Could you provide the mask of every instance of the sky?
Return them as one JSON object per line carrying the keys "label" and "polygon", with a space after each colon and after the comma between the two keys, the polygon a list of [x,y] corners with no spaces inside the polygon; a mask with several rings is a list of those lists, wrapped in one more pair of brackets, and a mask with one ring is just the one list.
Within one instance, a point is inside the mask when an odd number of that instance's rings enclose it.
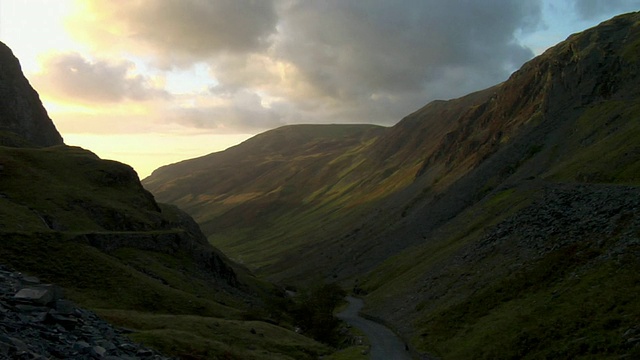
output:
{"label": "sky", "polygon": [[582,31],[618,14],[640,10],[639,0],[326,0],[0,0],[0,40],[9,46],[19,59],[26,77],[37,91],[66,144],[81,146],[103,157],[132,165],[142,179],[160,166],[222,150],[252,136],[283,125],[309,123],[369,123],[391,126],[432,100],[454,98],[500,83],[527,61],[576,32]]}

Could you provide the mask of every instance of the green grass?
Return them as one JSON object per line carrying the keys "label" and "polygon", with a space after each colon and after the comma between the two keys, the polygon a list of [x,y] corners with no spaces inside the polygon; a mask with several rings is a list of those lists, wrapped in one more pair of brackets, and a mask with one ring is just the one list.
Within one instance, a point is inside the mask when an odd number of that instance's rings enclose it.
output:
{"label": "green grass", "polygon": [[[631,246],[614,258],[602,257],[619,241],[616,234],[603,234],[568,247],[560,248],[535,260],[513,259],[499,251],[477,262],[468,263],[461,259],[453,260],[457,250],[481,238],[486,229],[527,206],[536,195],[536,188],[524,186],[496,192],[474,208],[468,209],[422,245],[410,249],[388,260],[365,278],[360,285],[367,292],[365,311],[392,316],[388,311],[408,304],[394,302],[399,298],[423,298],[410,310],[405,310],[415,332],[411,342],[421,351],[447,359],[580,358],[614,358],[627,353],[637,356],[639,349],[633,346],[625,332],[635,327],[640,320],[640,305],[635,296],[640,292],[638,246]],[[443,267],[447,269],[442,278],[430,278]],[[514,265],[511,270],[501,271],[499,267],[506,263]]]}
{"label": "green grass", "polygon": [[366,360],[370,358],[368,354],[369,348],[368,346],[361,345],[359,346],[352,346],[338,351],[330,355],[323,357],[323,360]]}
{"label": "green grass", "polygon": [[292,330],[259,321],[242,321],[190,315],[163,315],[117,310],[100,310],[99,314],[108,320],[122,326],[138,329],[131,337],[135,340],[155,347],[168,353],[195,359],[313,359],[331,353],[333,349],[296,333]]}
{"label": "green grass", "polygon": [[[46,233],[13,234],[3,233],[0,245],[0,257],[5,264],[40,277],[43,281],[55,283],[65,288],[67,297],[85,306],[92,308],[107,308],[140,310],[182,314],[202,314],[210,316],[240,317],[241,310],[217,303],[217,295],[212,284],[194,278],[189,286],[180,283],[182,275],[179,268],[166,268],[160,274],[173,282],[168,285],[135,269],[135,263],[128,263],[75,240],[76,236],[50,232]],[[154,254],[160,258],[166,257],[160,254]]]}
{"label": "green grass", "polygon": [[[150,194],[143,189],[135,174],[128,166],[112,161],[103,161],[90,152],[77,148],[62,146],[40,149],[19,149],[0,146],[0,258],[2,263],[22,272],[39,277],[43,282],[54,283],[64,288],[66,297],[84,307],[93,309],[121,325],[138,330],[132,337],[171,354],[203,358],[270,359],[302,359],[330,353],[332,349],[291,331],[286,324],[287,316],[279,316],[282,326],[273,325],[264,321],[274,321],[268,304],[275,301],[271,294],[273,286],[254,277],[240,265],[233,265],[242,285],[233,289],[196,261],[191,248],[168,247],[154,251],[137,249],[135,243],[106,253],[89,245],[85,235],[101,234],[106,237],[131,236],[142,241],[152,241],[155,237],[189,230],[183,215],[171,206],[157,205]],[[205,246],[193,237],[191,246]],[[221,324],[221,331],[212,331],[216,324]]]}
{"label": "green grass", "polygon": [[619,264],[604,263],[591,268],[585,268],[589,256],[574,248],[564,248],[525,269],[476,293],[458,304],[454,304],[438,312],[422,316],[417,323],[422,332],[419,341],[421,349],[433,352],[448,359],[571,358],[615,358],[629,351],[640,351],[629,348],[624,333],[638,324],[640,308],[635,296],[640,290],[637,273],[640,269],[637,257],[630,255],[621,258]]}
{"label": "green grass", "polygon": [[[161,217],[152,197],[142,189],[135,173],[130,167],[117,162],[101,160],[90,152],[79,148],[63,146],[56,146],[51,148],[37,149],[24,149],[0,147],[0,164],[4,166],[0,178],[0,187],[4,195],[2,211],[2,226],[5,231],[38,229],[43,225],[45,220],[52,226],[62,230],[119,230],[151,228],[157,225]],[[26,220],[30,226],[19,226]],[[12,217],[10,209],[18,210]]]}
{"label": "green grass", "polygon": [[368,275],[362,285],[364,290],[371,293],[367,298],[368,307],[376,308],[385,302],[388,294],[400,294],[413,291],[413,286],[429,269],[446,260],[457,250],[475,239],[481,234],[484,228],[498,222],[530,202],[525,195],[513,189],[507,189],[490,196],[481,206],[480,210],[470,209],[458,217],[459,221],[451,223],[438,234],[442,237],[430,239],[421,245],[410,248],[387,260]]}
{"label": "green grass", "polygon": [[640,36],[637,35],[640,33],[640,22],[636,22],[632,27],[631,33],[628,38],[633,40],[628,43],[625,47],[622,55],[624,59],[630,62],[637,61],[637,54],[640,53]]}
{"label": "green grass", "polygon": [[559,154],[560,162],[549,171],[549,177],[555,180],[600,183],[612,183],[632,185],[640,185],[640,102],[608,101],[591,107],[577,120],[575,132],[569,137],[564,145],[564,150]]}

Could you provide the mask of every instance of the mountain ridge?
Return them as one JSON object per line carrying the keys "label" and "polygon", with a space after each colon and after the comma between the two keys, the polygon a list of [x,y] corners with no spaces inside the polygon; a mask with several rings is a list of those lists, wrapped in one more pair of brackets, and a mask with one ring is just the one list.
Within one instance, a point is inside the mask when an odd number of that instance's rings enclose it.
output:
{"label": "mountain ridge", "polygon": [[[633,26],[637,13],[615,18],[595,28],[573,36],[526,64],[503,83],[458,99],[433,102],[403,119],[399,123],[362,143],[357,150],[346,151],[332,163],[339,177],[331,187],[313,187],[308,192],[324,196],[319,206],[333,198],[336,207],[351,207],[358,204],[371,203],[391,195],[386,206],[395,202],[405,216],[419,204],[441,197],[441,193],[471,171],[483,171],[475,169],[501,149],[510,148],[490,161],[494,164],[479,181],[469,180],[463,188],[478,186],[474,193],[463,197],[469,200],[496,185],[486,183],[492,176],[499,175],[491,182],[498,183],[515,169],[527,163],[542,147],[545,140],[555,129],[565,123],[564,118],[576,118],[584,109],[583,102],[595,103],[610,96],[626,93],[631,99],[638,94],[633,79],[637,78],[638,63],[625,60],[634,44],[625,44],[623,39],[637,36],[637,26]],[[214,225],[207,227],[207,222],[213,222],[204,205],[189,211],[194,202],[187,200],[180,202],[165,196],[172,190],[155,188],[153,175],[142,181],[159,199],[176,203],[192,214],[204,228],[209,237],[213,236]],[[260,216],[248,216],[245,221],[259,222],[248,233],[261,233]],[[277,184],[266,186],[263,192],[270,193],[279,189]],[[616,75],[619,69],[625,69],[630,76],[622,77]],[[209,208],[226,209],[228,205],[216,205],[214,200]],[[206,171],[190,169],[181,174],[198,171],[205,177]],[[196,184],[186,176],[182,184]],[[611,84],[626,87],[612,91]],[[602,47],[593,47],[592,42],[603,42]],[[193,191],[191,197],[198,196],[204,191]],[[249,197],[247,207],[251,202],[251,194],[235,195]],[[233,177],[233,170],[220,177]],[[226,152],[221,152],[211,156],[223,157]],[[205,191],[214,190],[216,186],[210,186]],[[442,215],[446,219],[456,214]],[[180,181],[174,180],[171,186],[175,186]],[[268,136],[269,132],[253,140]],[[301,190],[299,197],[306,197]],[[238,239],[234,244],[246,241]]]}
{"label": "mountain ridge", "polygon": [[[570,37],[525,64],[504,83],[457,99],[433,102],[412,113],[390,128],[385,128],[308,167],[315,171],[301,174],[331,174],[324,177],[298,177],[286,175],[301,160],[294,155],[284,163],[268,168],[269,182],[260,171],[246,183],[220,191],[188,175],[200,169],[182,168],[182,178],[161,189],[151,176],[142,183],[160,199],[171,198],[171,186],[206,189],[206,199],[198,204],[198,192],[187,193],[176,202],[198,221],[211,242],[264,277],[287,284],[303,284],[314,280],[337,281],[365,297],[368,312],[393,326],[421,352],[449,358],[491,358],[586,357],[597,354],[639,354],[640,346],[633,341],[640,305],[630,294],[637,290],[638,238],[640,234],[637,206],[640,166],[640,89],[637,85],[640,74],[640,12],[618,16]],[[231,178],[236,170],[211,167],[202,178]],[[534,214],[530,234],[518,233],[518,222],[527,220],[527,214]],[[249,166],[259,167],[270,160],[254,152]],[[292,154],[309,154],[304,142],[289,147]],[[260,198],[252,196],[244,186],[271,196]],[[304,203],[283,201],[288,196],[304,199]],[[236,199],[233,203],[215,200],[220,196]],[[594,301],[579,311],[579,301],[586,302]]]}

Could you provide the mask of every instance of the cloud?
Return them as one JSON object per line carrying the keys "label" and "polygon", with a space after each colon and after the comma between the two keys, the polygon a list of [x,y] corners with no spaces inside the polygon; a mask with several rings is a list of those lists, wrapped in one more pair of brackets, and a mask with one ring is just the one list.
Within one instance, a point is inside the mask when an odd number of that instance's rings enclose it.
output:
{"label": "cloud", "polygon": [[[265,107],[260,96],[246,89],[235,92],[229,92],[216,96],[202,94],[198,101],[190,106],[180,106],[169,111],[167,121],[184,126],[213,130],[217,133],[235,133],[264,131],[273,128],[285,125],[282,121],[283,115],[276,109]],[[216,89],[212,89],[215,95]]]}
{"label": "cloud", "polygon": [[540,21],[541,5],[539,1],[492,0],[483,2],[418,0],[393,3],[386,1],[334,1],[280,1],[278,8],[278,33],[272,37],[272,46],[262,52],[219,57],[212,61],[212,75],[220,82],[219,89],[250,87],[264,94],[263,98],[274,98],[275,107],[281,108],[280,115],[285,122],[372,122],[390,124],[433,99],[459,96],[501,82],[523,63],[533,57],[533,52],[517,42],[515,34],[534,30]]}
{"label": "cloud", "polygon": [[98,1],[84,0],[78,2],[83,5],[82,10],[68,20],[68,26],[75,35],[88,43],[93,43],[96,48],[111,47],[123,48],[146,55],[150,54],[156,58],[162,66],[185,66],[220,53],[243,53],[261,50],[269,46],[271,35],[275,33],[277,18],[273,2],[269,0],[179,0]]}
{"label": "cloud", "polygon": [[74,103],[117,103],[125,100],[138,101],[145,101],[157,98],[166,98],[170,95],[162,90],[155,87],[150,79],[140,75],[132,75],[136,68],[134,63],[129,61],[120,61],[116,62],[101,60],[90,61],[77,53],[56,53],[47,55],[42,61],[41,66],[43,70],[31,77],[35,87],[52,98],[60,99]]}
{"label": "cloud", "polygon": [[[317,2],[294,2],[280,8],[279,34],[270,50],[270,56],[289,66],[291,77],[298,85],[298,98],[293,105],[319,108],[325,116],[323,122],[348,121],[390,124],[433,99],[454,97],[495,84],[505,79],[523,63],[533,57],[533,52],[516,41],[516,33],[534,30],[540,21],[541,5],[539,1],[526,1],[493,0],[484,2],[419,0],[396,3],[385,1],[334,1]],[[322,115],[301,111],[302,115],[322,120]],[[279,87],[268,92],[284,91]]]}
{"label": "cloud", "polygon": [[607,14],[608,17],[614,14],[625,12],[636,11],[640,9],[640,0],[573,0],[574,6],[579,16],[586,20],[591,20],[602,16],[602,14]]}
{"label": "cloud", "polygon": [[479,2],[461,1],[434,1],[417,0],[403,2],[402,6],[388,1],[343,1],[299,2],[284,11],[282,37],[277,45],[277,53],[288,59],[298,67],[307,80],[330,96],[343,98],[366,97],[381,93],[402,93],[424,91],[431,81],[440,81],[448,68],[466,68],[468,77],[483,78],[487,72],[497,81],[532,57],[532,51],[515,43],[514,35],[516,31],[530,27],[538,21],[541,7],[537,2],[502,1],[496,0]]}
{"label": "cloud", "polygon": [[391,124],[433,99],[455,97],[493,85],[504,80],[523,63],[533,57],[533,52],[519,43],[515,35],[534,30],[541,18],[541,0],[498,0],[474,1],[406,0],[401,2],[341,0],[311,1],[287,0],[189,0],[140,0],[136,1],[84,1],[84,11],[70,20],[69,25],[87,44],[116,53],[144,55],[149,63],[160,68],[187,67],[197,63],[207,63],[216,88],[208,95],[219,103],[192,107],[173,107],[172,121],[203,127],[247,130],[251,126],[257,130],[269,125],[306,122],[367,122]]}

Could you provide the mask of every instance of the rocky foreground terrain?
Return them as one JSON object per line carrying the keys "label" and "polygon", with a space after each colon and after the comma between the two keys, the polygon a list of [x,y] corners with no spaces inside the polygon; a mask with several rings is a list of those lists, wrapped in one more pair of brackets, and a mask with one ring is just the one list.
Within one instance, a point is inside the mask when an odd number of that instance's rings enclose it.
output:
{"label": "rocky foreground terrain", "polygon": [[56,285],[40,283],[37,278],[23,275],[0,264],[0,340],[0,359],[103,359],[110,360],[143,359],[156,360],[171,359],[160,355],[156,352],[133,342],[125,337],[126,330],[115,328],[101,319],[92,312],[78,307],[70,301],[64,299],[62,289]]}

